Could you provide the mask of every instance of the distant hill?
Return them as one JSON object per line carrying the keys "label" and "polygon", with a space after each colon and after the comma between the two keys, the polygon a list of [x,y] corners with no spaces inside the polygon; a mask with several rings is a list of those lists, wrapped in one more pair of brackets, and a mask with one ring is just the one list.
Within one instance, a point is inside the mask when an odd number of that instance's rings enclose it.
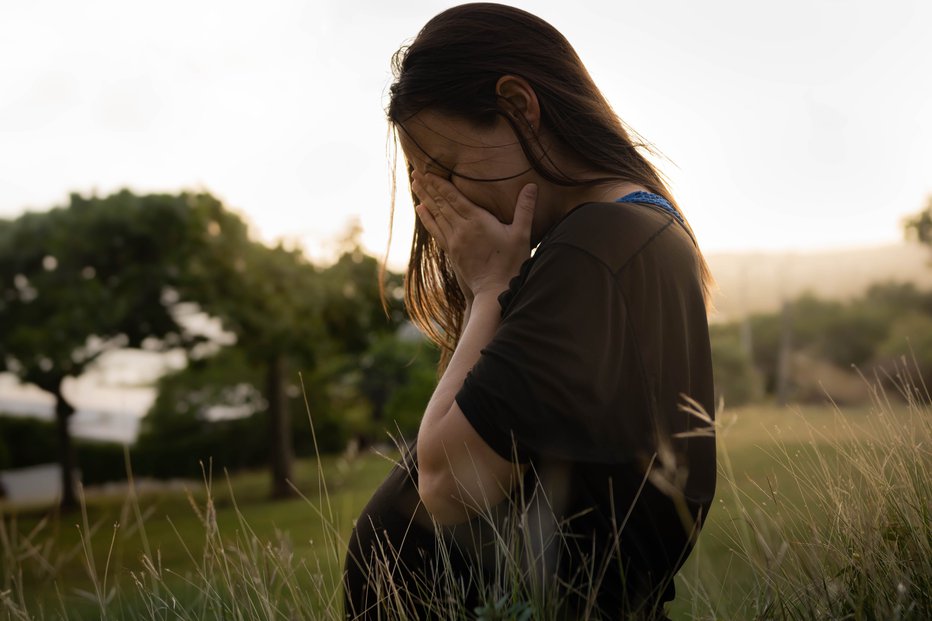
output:
{"label": "distant hill", "polygon": [[707,258],[719,288],[714,297],[715,310],[712,321],[727,321],[739,318],[750,312],[766,312],[778,309],[784,298],[793,298],[807,291],[825,299],[848,299],[864,292],[870,285],[886,281],[911,282],[921,289],[932,289],[932,249],[916,243],[892,245],[839,251],[780,253],[732,253],[708,254]]}

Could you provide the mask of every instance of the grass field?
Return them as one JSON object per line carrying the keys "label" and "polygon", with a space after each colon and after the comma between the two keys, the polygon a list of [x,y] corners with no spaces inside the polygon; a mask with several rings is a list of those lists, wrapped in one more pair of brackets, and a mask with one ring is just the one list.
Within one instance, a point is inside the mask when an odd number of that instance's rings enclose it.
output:
{"label": "grass field", "polygon": [[[830,407],[782,408],[763,406],[723,411],[718,422],[720,473],[716,502],[695,551],[677,579],[677,598],[670,612],[674,619],[892,618],[921,619],[932,610],[932,529],[930,495],[932,415],[926,406],[878,405],[841,411]],[[0,601],[5,619],[200,619],[269,619],[336,618],[340,605],[339,580],[344,542],[354,519],[391,465],[391,456],[365,454],[351,460],[337,456],[299,463],[295,481],[305,498],[275,502],[266,500],[267,480],[265,473],[213,474],[206,482],[193,482],[188,491],[89,500],[85,513],[64,516],[4,511],[0,535],[3,563]]]}

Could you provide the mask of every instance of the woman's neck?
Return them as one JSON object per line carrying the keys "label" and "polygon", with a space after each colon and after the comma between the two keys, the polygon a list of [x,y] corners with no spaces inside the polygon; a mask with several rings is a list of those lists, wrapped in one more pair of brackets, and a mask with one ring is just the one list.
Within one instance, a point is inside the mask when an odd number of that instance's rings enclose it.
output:
{"label": "woman's neck", "polygon": [[532,239],[533,245],[538,244],[544,236],[572,210],[578,205],[591,202],[612,202],[632,192],[639,191],[647,191],[644,187],[638,184],[622,181],[592,186],[573,187],[561,186],[546,182],[540,184],[537,209],[532,228]]}
{"label": "woman's neck", "polygon": [[[532,229],[532,241],[536,245],[550,229],[558,223],[568,213],[578,205],[590,202],[612,202],[632,192],[639,191],[648,191],[642,185],[622,180],[617,180],[583,186],[563,186],[538,178],[539,191],[537,208]],[[606,172],[591,170],[591,164],[586,163],[557,147],[551,137],[545,134],[539,146],[542,146],[541,159],[543,164],[572,179],[587,180],[595,180],[606,177]]]}

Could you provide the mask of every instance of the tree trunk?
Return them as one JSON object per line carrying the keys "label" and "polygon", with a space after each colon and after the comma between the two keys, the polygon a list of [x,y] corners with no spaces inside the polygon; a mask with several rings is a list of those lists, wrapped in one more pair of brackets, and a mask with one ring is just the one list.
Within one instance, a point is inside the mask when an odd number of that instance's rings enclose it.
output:
{"label": "tree trunk", "polygon": [[285,392],[285,361],[281,354],[273,354],[268,361],[266,394],[268,405],[269,443],[270,451],[269,457],[272,480],[272,490],[271,494],[273,498],[282,498],[294,496],[295,492],[290,483],[293,479],[293,454],[290,419]]}
{"label": "tree trunk", "polygon": [[70,418],[76,409],[63,397],[60,384],[53,392],[56,400],[55,407],[59,454],[59,462],[61,470],[62,483],[61,509],[70,510],[78,507],[77,495],[75,488],[75,469],[76,461],[69,428]]}
{"label": "tree trunk", "polygon": [[782,305],[781,330],[780,343],[778,353],[776,387],[776,400],[779,405],[788,405],[793,387],[792,372],[793,338],[793,313],[791,304],[785,300]]}

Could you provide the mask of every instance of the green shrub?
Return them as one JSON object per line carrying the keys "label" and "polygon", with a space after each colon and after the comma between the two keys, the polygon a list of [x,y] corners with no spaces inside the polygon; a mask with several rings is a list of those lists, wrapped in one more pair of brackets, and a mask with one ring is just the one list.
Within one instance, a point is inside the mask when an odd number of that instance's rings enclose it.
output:
{"label": "green shrub", "polygon": [[6,468],[19,468],[57,461],[58,457],[55,426],[53,422],[32,417],[0,414],[0,437],[6,446],[8,454]]}
{"label": "green shrub", "polygon": [[[929,400],[932,389],[932,315],[913,313],[902,318],[893,325],[888,338],[878,348],[876,361],[883,371],[879,374],[884,378],[887,389],[895,392],[897,387],[904,385],[903,380],[909,380],[905,385],[915,388],[915,398]],[[906,377],[896,377],[906,372]]]}
{"label": "green shrub", "polygon": [[763,383],[760,374],[754,366],[752,359],[741,340],[737,323],[726,326],[714,326],[711,331],[712,360],[717,403],[722,398],[729,407],[741,405],[758,400],[763,396]]}
{"label": "green shrub", "polygon": [[174,435],[154,434],[141,436],[131,453],[134,471],[137,475],[162,479],[175,478],[200,478],[202,470],[201,464],[210,462],[218,472],[223,470],[234,471],[263,465],[268,462],[267,432],[263,416],[253,415],[248,417],[210,422],[199,422],[184,430],[175,429]]}
{"label": "green shrub", "polygon": [[119,443],[82,440],[75,442],[75,449],[81,475],[81,480],[85,486],[116,481],[126,480],[125,452],[124,445]]}
{"label": "green shrub", "polygon": [[[0,415],[0,468],[21,468],[41,464],[57,462],[59,458],[56,427],[55,422],[24,416]],[[121,443],[76,439],[73,443],[82,481],[86,485],[125,479],[124,449]]]}

